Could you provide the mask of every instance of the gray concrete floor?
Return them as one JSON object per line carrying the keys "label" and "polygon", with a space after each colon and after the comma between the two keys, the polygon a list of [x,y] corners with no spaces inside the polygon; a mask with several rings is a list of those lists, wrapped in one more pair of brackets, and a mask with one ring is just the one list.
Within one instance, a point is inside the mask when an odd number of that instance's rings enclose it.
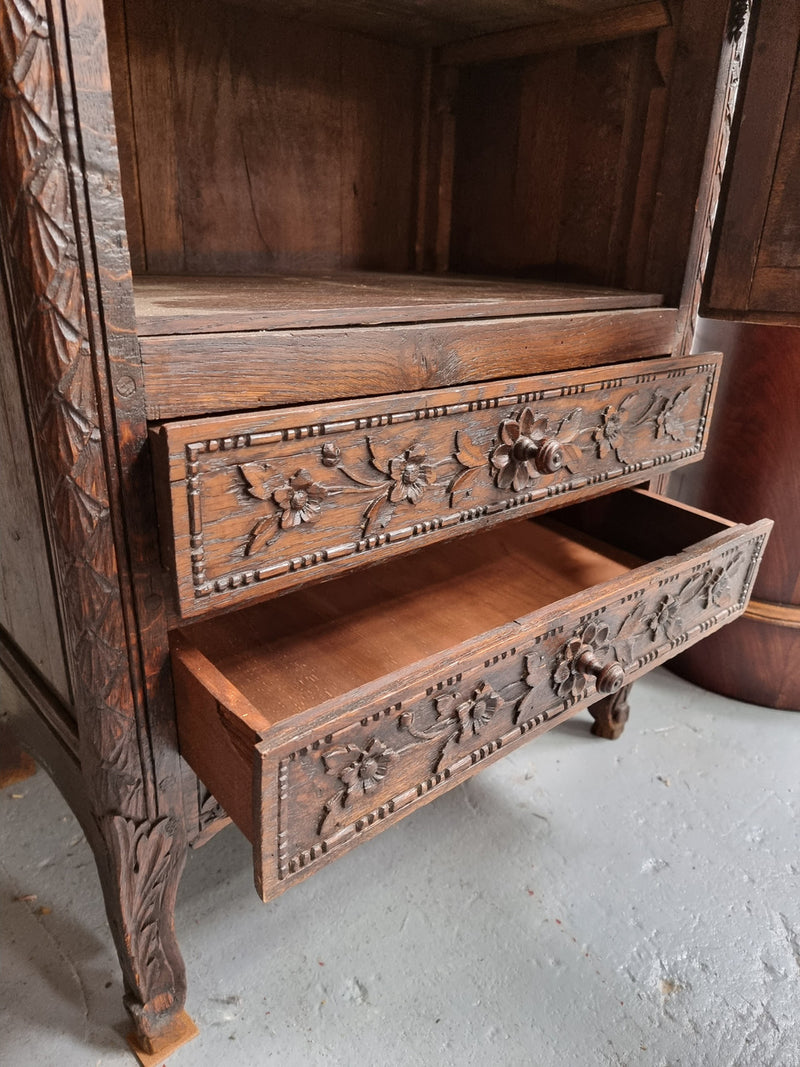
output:
{"label": "gray concrete floor", "polygon": [[[189,975],[188,1008],[202,1034],[172,1057],[170,1067],[228,1064],[235,1067],[278,1061],[286,1065],[475,1065],[713,1067],[799,1067],[800,1058],[800,716],[723,700],[659,670],[635,686],[632,721],[622,739],[612,744],[589,736],[586,713],[510,756],[265,907],[254,894],[248,844],[230,828],[190,858],[178,901],[177,928]],[[69,809],[41,771],[33,779],[1,792],[0,1062],[8,1067],[134,1064],[122,1041],[121,987],[89,850]]]}

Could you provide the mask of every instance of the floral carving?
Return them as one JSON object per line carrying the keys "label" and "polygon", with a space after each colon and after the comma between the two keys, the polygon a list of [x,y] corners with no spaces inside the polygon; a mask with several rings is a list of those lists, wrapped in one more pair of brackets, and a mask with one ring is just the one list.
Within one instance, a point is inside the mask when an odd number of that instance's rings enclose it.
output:
{"label": "floral carving", "polygon": [[274,491],[272,495],[274,501],[281,510],[280,528],[286,529],[305,523],[315,523],[319,519],[321,512],[321,503],[328,495],[328,489],[314,481],[307,470],[299,470],[287,483]]}
{"label": "floral carving", "polygon": [[669,640],[679,637],[684,628],[680,604],[672,595],[667,594],[659,600],[653,612],[645,615],[642,621],[642,625],[653,641],[657,640],[659,631],[663,632]]}
{"label": "floral carving", "polygon": [[274,486],[275,477],[268,464],[239,464],[239,470],[246,482],[248,495],[257,499],[274,503],[276,510],[258,519],[250,531],[244,550],[244,555],[250,555],[267,546],[281,530],[291,529],[305,523],[317,523],[321,513],[321,503],[330,493],[324,485],[314,482],[308,470],[301,469],[281,485]]}
{"label": "floral carving", "polygon": [[502,421],[499,432],[500,442],[491,453],[490,462],[494,469],[497,488],[520,492],[541,475],[557,474],[564,468],[574,473],[581,456],[581,449],[572,443],[580,428],[581,408],[575,409],[554,428],[546,416],[535,416],[530,407],[525,407],[517,417]]}
{"label": "floral carving", "polygon": [[625,434],[631,418],[631,412],[630,405],[636,394],[629,394],[619,405],[609,404],[602,410],[600,425],[593,431],[592,438],[596,445],[598,457],[603,460],[609,453],[613,452],[619,462],[626,463],[631,462],[635,449],[630,454],[627,450],[632,443],[627,441]]}
{"label": "floral carving", "polygon": [[700,580],[700,588],[698,594],[705,608],[713,606],[721,606],[731,598],[732,594],[729,577],[730,571],[741,560],[738,553],[726,564],[707,568]]}
{"label": "floral carving", "polygon": [[336,820],[336,814],[344,811],[356,799],[375,790],[387,776],[391,761],[399,754],[372,736],[363,747],[350,743],[328,749],[320,757],[327,774],[335,774],[338,778],[341,788],[325,803],[318,831],[320,835],[328,831]]}
{"label": "floral carving", "polygon": [[426,486],[434,484],[436,477],[434,468],[427,460],[426,451],[416,443],[400,455],[390,459],[387,470],[394,483],[389,492],[389,499],[393,504],[407,499],[412,504],[416,504],[422,497]]}
{"label": "floral carving", "polygon": [[466,700],[459,692],[447,694],[437,699],[435,705],[438,719],[446,719],[457,724],[455,739],[458,743],[465,737],[477,736],[492,719],[497,709],[503,702],[502,698],[489,687],[486,682],[481,682]]}
{"label": "floral carving", "polygon": [[557,655],[552,675],[552,686],[559,698],[574,702],[580,700],[585,695],[589,679],[594,677],[597,690],[604,693],[614,692],[622,683],[624,672],[619,663],[612,660],[603,667],[600,660],[609,656],[609,628],[605,623],[591,622],[566,642]]}

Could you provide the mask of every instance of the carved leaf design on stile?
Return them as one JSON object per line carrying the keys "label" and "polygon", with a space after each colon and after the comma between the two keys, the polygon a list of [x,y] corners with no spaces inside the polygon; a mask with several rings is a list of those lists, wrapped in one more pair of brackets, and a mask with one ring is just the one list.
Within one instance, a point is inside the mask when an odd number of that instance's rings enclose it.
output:
{"label": "carved leaf design on stile", "polygon": [[[170,968],[160,948],[159,924],[166,913],[162,905],[174,858],[172,848],[176,830],[173,819],[163,818],[154,822],[138,821],[115,814],[101,819],[101,828],[119,870],[126,874],[121,883],[121,905],[124,934],[131,958],[137,966],[137,986],[145,1003],[155,991],[163,998],[170,998],[171,980],[165,981],[164,968]],[[163,1009],[168,1008],[171,1001],[167,999]]]}

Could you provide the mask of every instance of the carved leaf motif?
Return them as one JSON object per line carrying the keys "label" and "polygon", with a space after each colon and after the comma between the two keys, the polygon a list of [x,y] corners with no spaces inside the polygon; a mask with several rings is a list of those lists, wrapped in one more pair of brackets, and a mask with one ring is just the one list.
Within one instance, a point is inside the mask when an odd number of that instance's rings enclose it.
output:
{"label": "carved leaf motif", "polygon": [[244,556],[253,555],[265,548],[277,534],[280,528],[280,513],[276,513],[259,519],[250,531],[244,550]]}
{"label": "carved leaf motif", "polygon": [[394,456],[391,451],[387,451],[386,446],[374,438],[368,437],[367,442],[372,464],[378,470],[382,473],[389,475],[390,471],[390,463]]}
{"label": "carved leaf motif", "polygon": [[362,526],[362,537],[371,532],[374,527],[385,528],[389,523],[394,513],[394,507],[388,502],[389,485],[386,490],[380,495],[370,502],[363,515]]}
{"label": "carved leaf motif", "polygon": [[557,439],[562,445],[573,441],[579,432],[581,427],[582,409],[577,407],[562,420],[555,435]]}
{"label": "carved leaf motif", "polygon": [[458,430],[455,437],[456,443],[456,450],[455,455],[457,460],[463,467],[470,468],[478,468],[483,467],[488,463],[488,458],[476,446],[467,432],[463,430]]}
{"label": "carved leaf motif", "polygon": [[462,492],[466,493],[474,483],[478,481],[482,472],[479,468],[475,467],[461,471],[453,478],[448,488],[450,495],[450,507],[455,506],[455,497],[457,493]]}
{"label": "carved leaf motif", "polygon": [[102,828],[119,870],[126,873],[121,885],[121,905],[124,940],[137,979],[136,984],[145,1003],[157,989],[163,998],[168,998],[169,983],[164,981],[164,970],[171,970],[162,952],[159,924],[165,911],[162,907],[173,857],[171,851],[176,829],[172,819],[161,819],[154,823],[132,819],[117,815],[102,819]]}
{"label": "carved leaf motif", "polygon": [[266,486],[270,475],[271,469],[267,463],[244,463],[237,467],[247,483],[247,491],[250,496],[263,501],[270,501],[273,492]]}
{"label": "carved leaf motif", "polygon": [[451,507],[455,506],[455,495],[460,492],[467,493],[473,484],[479,480],[482,470],[488,464],[488,456],[484,455],[476,446],[467,432],[463,430],[458,430],[455,436],[456,450],[454,454],[456,460],[464,468],[453,477],[448,487]]}
{"label": "carved leaf motif", "polygon": [[624,618],[614,639],[612,645],[616,659],[625,664],[631,663],[635,658],[635,646],[642,633],[644,606],[644,601],[640,601]]}

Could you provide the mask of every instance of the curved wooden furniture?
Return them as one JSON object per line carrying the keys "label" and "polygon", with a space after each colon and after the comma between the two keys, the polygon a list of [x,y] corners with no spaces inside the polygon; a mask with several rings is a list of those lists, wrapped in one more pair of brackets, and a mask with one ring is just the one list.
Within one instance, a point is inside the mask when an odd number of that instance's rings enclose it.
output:
{"label": "curved wooden furniture", "polygon": [[671,669],[702,686],[735,698],[772,707],[800,710],[800,673],[796,668],[800,647],[800,469],[797,458],[800,437],[800,327],[700,319],[696,343],[722,347],[727,352],[717,402],[714,429],[703,466],[670,476],[669,494],[703,509],[716,510],[745,522],[756,516],[771,515],[776,524],[745,616],[721,634],[714,635],[699,649],[692,649],[673,662]]}

